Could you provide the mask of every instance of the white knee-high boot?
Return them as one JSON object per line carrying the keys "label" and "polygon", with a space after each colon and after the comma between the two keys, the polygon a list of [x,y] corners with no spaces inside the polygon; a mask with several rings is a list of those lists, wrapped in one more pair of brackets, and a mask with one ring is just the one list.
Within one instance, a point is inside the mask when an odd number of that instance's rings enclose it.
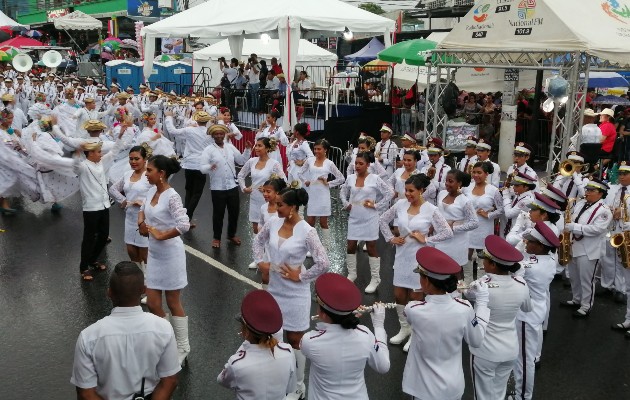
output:
{"label": "white knee-high boot", "polygon": [[404,314],[405,305],[396,304],[396,310],[398,315],[398,319],[400,324],[400,330],[395,336],[391,337],[389,342],[392,344],[401,344],[406,338],[410,336],[411,332],[411,328]]}
{"label": "white knee-high boot", "polygon": [[368,257],[371,275],[371,279],[369,285],[365,288],[365,293],[370,294],[374,293],[380,283],[380,257]]}
{"label": "white knee-high boot", "polygon": [[183,317],[171,316],[171,323],[174,329],[175,336],[177,344],[179,356],[179,361],[182,366],[187,357],[190,352],[190,348],[188,332],[188,316]]}
{"label": "white knee-high boot", "polygon": [[351,281],[353,282],[356,280],[357,276],[357,255],[355,254],[346,254],[346,264],[348,272],[347,278]]}
{"label": "white knee-high boot", "polygon": [[[248,266],[249,269],[257,269],[258,267],[258,266],[255,261],[252,261]],[[256,234],[254,234],[254,241],[256,237]]]}
{"label": "white knee-high boot", "polygon": [[301,350],[293,349],[296,360],[296,373],[297,387],[296,392],[290,393],[286,396],[285,400],[297,400],[305,398],[306,388],[304,382],[305,370],[306,358],[303,354]]}

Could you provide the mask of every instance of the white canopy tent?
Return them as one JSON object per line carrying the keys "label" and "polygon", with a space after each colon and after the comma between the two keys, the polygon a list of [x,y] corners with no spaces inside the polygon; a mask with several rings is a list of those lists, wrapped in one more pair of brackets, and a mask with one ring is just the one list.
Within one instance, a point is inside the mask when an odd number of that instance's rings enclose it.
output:
{"label": "white canopy tent", "polygon": [[56,29],[71,30],[87,30],[102,29],[103,25],[101,21],[91,16],[86,14],[78,10],[71,13],[61,17],[54,19],[54,25]]}
{"label": "white canopy tent", "polygon": [[[222,41],[197,51],[193,53],[193,73],[199,73],[205,67],[209,68],[211,72],[210,86],[214,87],[218,85],[222,76],[218,61],[218,57],[223,57],[231,53],[228,39],[226,39]],[[296,66],[304,68],[311,66],[322,66],[333,67],[336,65],[338,57],[334,54],[304,39],[300,39],[296,62]],[[259,59],[269,60],[274,57],[278,58],[280,64],[284,61],[280,54],[279,43],[279,39],[271,39],[267,42],[260,39],[245,39],[243,43],[242,55],[236,58],[240,60],[246,60],[253,52],[257,55]]]}
{"label": "white canopy tent", "polygon": [[1,11],[0,12],[0,26],[20,26],[28,28],[30,27],[27,25],[20,24],[14,20],[9,17]]}
{"label": "white canopy tent", "polygon": [[[232,7],[226,7],[223,0],[210,0],[201,4],[143,28],[141,34],[144,38],[144,54],[151,55],[155,50],[155,39],[159,37],[193,37],[208,38],[224,36],[228,37],[232,56],[238,58],[243,54],[243,41],[246,35],[257,37],[264,32],[279,39],[280,58],[284,60],[285,75],[288,82],[292,82],[298,51],[300,38],[339,35],[346,30],[354,32],[366,32],[383,34],[386,46],[391,44],[390,35],[396,25],[394,21],[374,14],[337,0],[298,1],[292,0],[276,0],[262,4],[256,0],[243,0],[238,3],[238,12]],[[287,88],[287,110],[284,127],[289,129],[291,121],[295,121],[295,108]],[[148,56],[144,66],[145,77],[150,75],[152,60]]]}

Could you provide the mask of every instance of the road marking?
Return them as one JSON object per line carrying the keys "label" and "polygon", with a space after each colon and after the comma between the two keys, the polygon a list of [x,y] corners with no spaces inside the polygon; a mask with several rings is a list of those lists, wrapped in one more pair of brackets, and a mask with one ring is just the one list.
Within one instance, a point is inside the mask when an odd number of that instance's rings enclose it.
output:
{"label": "road marking", "polygon": [[187,245],[184,245],[186,251],[196,257],[202,260],[219,270],[257,289],[261,289],[262,288],[261,284],[252,280],[247,277],[242,275],[230,268],[202,252],[195,249]]}

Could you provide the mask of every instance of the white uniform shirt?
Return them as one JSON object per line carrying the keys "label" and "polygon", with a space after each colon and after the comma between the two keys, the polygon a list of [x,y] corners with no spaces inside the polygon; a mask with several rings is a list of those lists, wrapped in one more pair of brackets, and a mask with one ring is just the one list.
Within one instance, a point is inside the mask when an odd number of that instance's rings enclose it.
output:
{"label": "white uniform shirt", "polygon": [[111,151],[102,157],[100,162],[96,163],[86,159],[82,159],[79,157],[75,157],[74,162],[74,171],[79,177],[79,181],[82,200],[83,211],[98,211],[106,209],[110,207],[110,203],[108,189],[108,171],[114,159],[125,144],[122,140],[118,140],[114,145]]}
{"label": "white uniform shirt", "polygon": [[475,357],[479,357],[492,362],[505,362],[517,359],[519,349],[515,323],[516,315],[519,309],[528,313],[532,308],[530,299],[529,290],[525,281],[519,276],[488,274],[481,278],[484,282],[498,284],[498,287],[489,288],[490,297],[488,305],[490,312],[490,319],[486,329],[485,338],[480,348],[471,347],[470,351]]}
{"label": "white uniform shirt", "polygon": [[386,343],[387,337],[383,327],[375,328],[376,335],[363,325],[358,325],[356,329],[345,329],[336,324],[318,323],[317,330],[308,332],[302,338],[300,347],[305,357],[311,361],[308,400],[344,400],[348,399],[359,400],[368,399],[364,376],[364,371],[366,362],[379,373],[386,373],[390,367],[389,353]]}
{"label": "white uniform shirt", "polygon": [[590,143],[600,143],[603,135],[600,128],[595,124],[586,124],[582,126],[581,144]]}
{"label": "white uniform shirt", "polygon": [[468,170],[478,162],[478,156],[474,155],[470,157],[466,156],[464,156],[460,161],[458,165],[458,170],[468,173]]}
{"label": "white uniform shirt", "polygon": [[395,168],[396,157],[398,153],[398,147],[392,140],[388,140],[384,142],[381,141],[376,144],[375,150],[375,154],[378,154],[379,158],[382,159],[381,163],[386,170],[390,174],[394,172]]}
{"label": "white uniform shirt", "polygon": [[135,307],[117,307],[112,310],[111,315],[100,320],[83,330],[77,340],[74,359],[73,373],[70,382],[77,387],[86,389],[94,388],[102,398],[110,400],[130,400],[134,393],[140,393],[142,378],[145,378],[145,394],[151,394],[161,378],[174,375],[181,370],[173,329],[167,321],[150,313],[144,313],[139,305]]}
{"label": "white uniform shirt", "polygon": [[555,254],[543,255],[532,255],[526,254],[524,259],[521,263],[521,270],[523,279],[527,282],[531,300],[532,310],[529,312],[518,311],[516,318],[519,321],[523,321],[533,325],[538,325],[543,323],[546,317],[547,311],[547,304],[549,293],[549,286],[553,279],[556,272],[557,259]]}
{"label": "white uniform shirt", "polygon": [[[614,212],[614,210],[621,207],[622,201],[622,186],[618,184],[614,184],[616,185],[611,185],[606,198],[604,201],[606,205],[610,208],[611,212]],[[624,230],[628,230],[628,223],[624,223],[624,215],[622,214],[620,219],[615,222],[611,233],[618,233]],[[626,189],[624,196],[626,196],[626,202],[627,212],[630,212],[630,184]]]}
{"label": "white uniform shirt", "polygon": [[[519,167],[518,166],[518,171],[534,179],[536,186],[535,190],[538,190],[539,185],[538,182],[538,177],[536,172],[526,163]],[[510,166],[507,171],[507,176],[510,176],[514,171],[514,165],[510,165]],[[510,194],[512,195],[514,194],[513,189],[514,188],[510,188]]]}
{"label": "white uniform shirt", "polygon": [[[445,162],[443,157],[441,157],[435,165],[436,171],[434,176],[431,181],[434,182],[436,187],[437,187],[437,191],[434,198],[429,198],[425,193],[425,198],[433,204],[437,204],[437,194],[442,190],[446,189],[445,185],[446,177],[451,168]],[[428,170],[433,164],[429,163],[420,172],[426,174]]]}
{"label": "white uniform shirt", "polygon": [[187,127],[176,129],[173,123],[173,117],[168,116],[165,121],[165,125],[169,133],[175,135],[184,135],[186,139],[182,163],[181,162],[182,168],[192,170],[200,170],[200,156],[204,149],[212,143],[213,141],[212,137],[207,134],[207,126]]}
{"label": "white uniform shirt", "polygon": [[295,373],[296,363],[293,349],[288,344],[278,343],[274,349],[273,354],[270,349],[244,341],[236,353],[230,357],[223,370],[217,378],[217,382],[227,388],[234,390],[239,400],[283,400],[287,393],[296,391],[296,377]]}
{"label": "white uniform shirt", "polygon": [[554,187],[560,190],[569,198],[580,198],[584,196],[585,192],[585,186],[588,180],[584,178],[582,174],[575,173],[571,176],[567,177],[559,175],[555,178],[552,184]]}
{"label": "white uniform shirt", "polygon": [[[609,228],[612,218],[612,214],[610,210],[601,199],[589,207],[585,212],[581,213],[579,220],[576,219],[580,212],[587,204],[586,200],[582,199],[573,207],[572,216],[573,226],[571,230],[573,239],[572,250],[573,257],[583,256],[587,256],[589,260],[597,260],[604,254],[605,248],[605,242],[604,238]],[[565,225],[565,230],[569,227]]]}
{"label": "white uniform shirt", "polygon": [[236,168],[235,163],[243,166],[251,154],[251,149],[246,149],[242,155],[231,143],[224,143],[223,147],[218,146],[216,143],[212,143],[204,149],[199,159],[199,170],[203,173],[209,175],[210,186],[210,190],[228,190],[238,186]]}

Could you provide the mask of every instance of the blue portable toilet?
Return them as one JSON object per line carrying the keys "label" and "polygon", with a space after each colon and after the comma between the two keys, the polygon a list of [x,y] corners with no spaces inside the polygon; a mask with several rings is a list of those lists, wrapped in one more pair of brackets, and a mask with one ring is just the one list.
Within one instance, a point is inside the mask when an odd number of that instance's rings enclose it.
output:
{"label": "blue portable toilet", "polygon": [[154,62],[152,68],[152,72],[148,79],[151,89],[155,89],[156,87],[160,87],[163,91],[167,92],[171,90],[172,82],[169,77],[168,68],[164,63]]}
{"label": "blue portable toilet", "polygon": [[136,92],[139,90],[139,85],[143,82],[142,66],[125,60],[113,60],[106,63],[106,83],[107,87],[111,87],[112,79],[115,77],[123,92],[127,86],[132,86]]}
{"label": "blue portable toilet", "polygon": [[192,65],[183,62],[175,61],[174,61],[163,64],[167,67],[168,73],[168,81],[175,83],[169,88],[181,95],[189,95],[192,87]]}

